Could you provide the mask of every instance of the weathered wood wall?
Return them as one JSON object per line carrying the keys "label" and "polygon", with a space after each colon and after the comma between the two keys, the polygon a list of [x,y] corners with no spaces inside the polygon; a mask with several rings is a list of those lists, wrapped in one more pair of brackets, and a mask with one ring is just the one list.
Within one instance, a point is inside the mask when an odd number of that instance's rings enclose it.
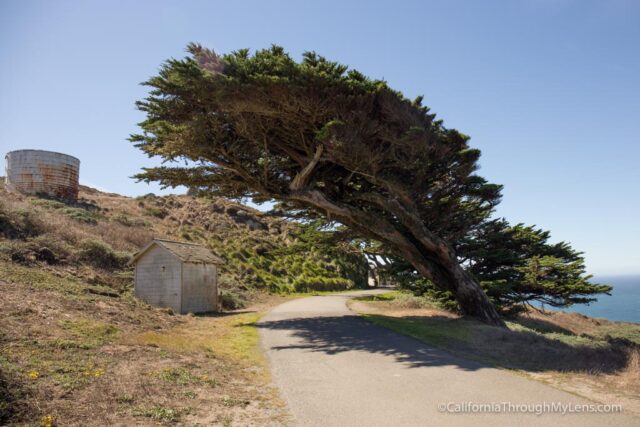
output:
{"label": "weathered wood wall", "polygon": [[139,298],[151,305],[173,309],[177,313],[181,312],[181,300],[180,296],[181,290],[182,262],[178,259],[167,250],[158,246],[153,246],[137,261],[135,271],[135,295]]}
{"label": "weathered wood wall", "polygon": [[211,264],[197,263],[184,263],[182,267],[182,313],[186,313],[190,312],[195,313],[213,311],[217,310],[217,269],[215,265]]}

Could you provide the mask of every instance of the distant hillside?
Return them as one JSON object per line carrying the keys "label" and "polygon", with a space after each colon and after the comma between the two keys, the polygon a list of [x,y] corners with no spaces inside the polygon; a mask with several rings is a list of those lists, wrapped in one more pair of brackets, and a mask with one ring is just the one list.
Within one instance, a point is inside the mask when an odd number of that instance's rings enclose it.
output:
{"label": "distant hillside", "polygon": [[219,198],[197,198],[189,196],[156,196],[151,194],[134,199],[81,186],[78,203],[70,205],[53,200],[25,196],[8,192],[0,185],[0,259],[28,266],[38,265],[43,268],[56,270],[112,288],[117,292],[124,292],[132,286],[131,268],[127,264],[129,257],[154,237],[159,237],[198,243],[208,246],[226,261],[220,280],[224,303],[230,308],[238,307],[255,290],[285,293],[297,291],[322,290],[337,290],[366,285],[367,271],[365,259],[352,248],[339,244],[328,251],[303,240],[308,231],[299,224],[271,216],[244,205]]}

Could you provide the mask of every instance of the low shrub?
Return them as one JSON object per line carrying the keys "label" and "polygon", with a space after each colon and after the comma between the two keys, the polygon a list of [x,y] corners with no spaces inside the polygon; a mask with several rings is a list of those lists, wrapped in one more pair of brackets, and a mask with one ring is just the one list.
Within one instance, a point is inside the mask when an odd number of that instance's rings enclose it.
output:
{"label": "low shrub", "polygon": [[293,287],[296,292],[328,291],[338,291],[351,289],[353,287],[353,283],[349,280],[341,277],[306,276],[302,276],[294,280]]}
{"label": "low shrub", "polygon": [[151,223],[141,218],[136,218],[130,217],[124,214],[120,213],[115,215],[111,217],[111,222],[115,222],[128,227],[149,227]]}
{"label": "low shrub", "polygon": [[[5,371],[3,366],[0,365],[0,425],[13,424],[14,421],[18,425],[18,421],[24,421],[27,406],[24,402],[28,392],[18,380],[14,372]],[[2,362],[1,357],[0,362]]]}
{"label": "low shrub", "polygon": [[37,198],[29,200],[32,205],[42,207],[46,209],[61,209],[67,207],[68,205],[60,201],[51,199],[43,198]]}
{"label": "low shrub", "polygon": [[244,286],[230,274],[225,272],[220,275],[218,279],[219,297],[221,307],[225,310],[237,310],[246,307],[248,299],[246,293],[246,287]]}
{"label": "low shrub", "polygon": [[97,213],[88,211],[80,208],[67,207],[60,210],[66,216],[79,222],[87,224],[96,225],[100,219],[104,218]]}
{"label": "low shrub", "polygon": [[51,265],[67,263],[71,257],[71,249],[63,242],[46,235],[42,235],[37,237],[29,239],[26,241],[13,241],[6,245],[3,245],[0,249],[6,255],[14,262],[25,265],[31,265],[41,261]]}
{"label": "low shrub", "polygon": [[81,242],[78,254],[79,259],[96,267],[109,270],[120,269],[125,267],[130,258],[130,254],[126,252],[116,251],[109,245],[102,241],[93,239],[87,239]]}
{"label": "low shrub", "polygon": [[247,301],[242,294],[236,291],[230,290],[221,290],[219,294],[220,302],[222,309],[227,310],[235,310],[243,308],[247,306]]}
{"label": "low shrub", "polygon": [[413,309],[426,308],[430,308],[438,305],[434,302],[423,296],[416,296],[410,293],[400,292],[395,294],[393,299],[392,304],[400,308]]}
{"label": "low shrub", "polygon": [[96,205],[89,203],[65,203],[55,199],[45,198],[31,199],[30,204],[49,210],[55,210],[70,218],[83,223],[94,225],[103,217],[97,212],[99,209]]}
{"label": "low shrub", "polygon": [[23,239],[39,235],[43,233],[45,228],[44,224],[33,212],[22,209],[15,209],[7,204],[0,201],[0,235],[6,238],[13,239]]}
{"label": "low shrub", "polygon": [[148,207],[144,210],[144,214],[150,216],[158,218],[163,219],[169,215],[169,211],[163,208],[153,207]]}

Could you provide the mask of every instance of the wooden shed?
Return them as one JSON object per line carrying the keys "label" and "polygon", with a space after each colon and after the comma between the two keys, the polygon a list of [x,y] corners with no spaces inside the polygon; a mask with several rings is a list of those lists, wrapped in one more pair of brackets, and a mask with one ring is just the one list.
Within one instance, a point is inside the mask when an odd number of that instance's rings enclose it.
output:
{"label": "wooden shed", "polygon": [[217,276],[218,266],[223,262],[207,248],[200,245],[160,239],[155,239],[132,257],[132,262],[135,266],[135,296],[154,306],[170,308],[177,313],[197,313],[217,310],[218,301]]}

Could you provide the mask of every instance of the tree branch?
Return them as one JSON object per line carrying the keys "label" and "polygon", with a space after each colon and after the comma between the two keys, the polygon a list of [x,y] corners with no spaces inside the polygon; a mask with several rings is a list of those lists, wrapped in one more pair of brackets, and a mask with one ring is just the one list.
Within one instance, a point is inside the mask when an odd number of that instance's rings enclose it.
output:
{"label": "tree branch", "polygon": [[303,189],[306,185],[310,176],[321,157],[323,150],[323,145],[319,144],[316,148],[314,156],[308,164],[296,175],[292,181],[289,186],[290,190],[297,191]]}

